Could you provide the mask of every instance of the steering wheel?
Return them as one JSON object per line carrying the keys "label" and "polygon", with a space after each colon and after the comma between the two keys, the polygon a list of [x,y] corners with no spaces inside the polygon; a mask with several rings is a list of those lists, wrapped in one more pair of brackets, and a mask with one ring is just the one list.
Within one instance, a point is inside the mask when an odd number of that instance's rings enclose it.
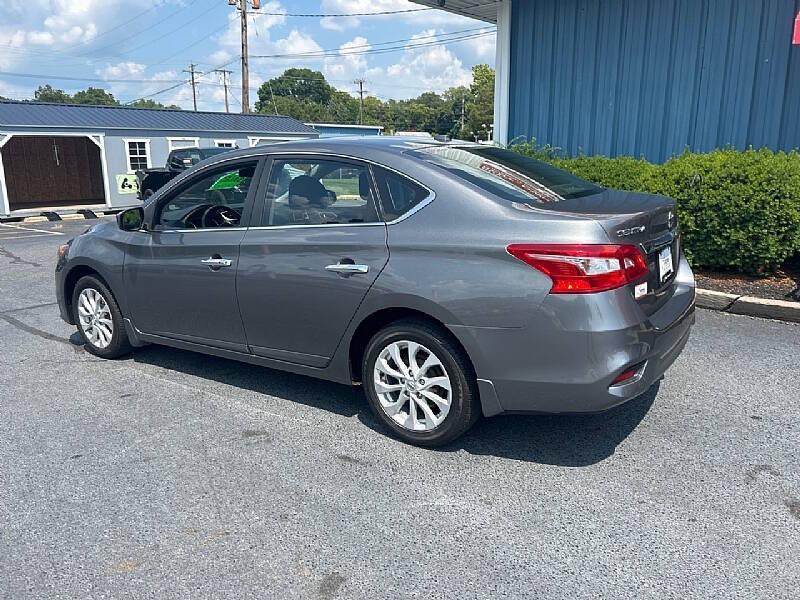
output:
{"label": "steering wheel", "polygon": [[225,227],[237,226],[240,220],[240,215],[236,210],[224,205],[212,205],[205,210],[202,216],[201,223],[204,228]]}

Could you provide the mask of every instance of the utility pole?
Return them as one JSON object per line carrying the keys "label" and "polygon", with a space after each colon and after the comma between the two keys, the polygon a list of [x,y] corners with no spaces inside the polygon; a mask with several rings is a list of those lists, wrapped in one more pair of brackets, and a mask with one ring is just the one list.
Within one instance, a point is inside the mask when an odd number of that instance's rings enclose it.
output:
{"label": "utility pole", "polygon": [[460,119],[461,127],[460,126],[461,131],[463,131],[465,124],[465,100],[464,95],[462,92],[461,105],[461,115]]}
{"label": "utility pole", "polygon": [[261,6],[261,0],[227,0],[229,5],[236,6],[240,13],[241,41],[241,60],[242,82],[242,113],[249,113],[249,71],[248,48],[248,26],[247,17],[248,1],[251,3],[253,9],[258,10]]}
{"label": "utility pole", "polygon": [[363,87],[366,80],[362,78],[355,79],[353,83],[357,84],[359,87],[360,104],[359,107],[359,124],[363,124],[363,107],[364,95],[365,91]]}
{"label": "utility pole", "polygon": [[249,70],[247,20],[247,0],[239,0],[240,4],[241,30],[241,50],[242,56],[241,60],[242,82],[242,113],[245,114],[249,112]]}
{"label": "utility pole", "polygon": [[228,76],[233,72],[225,69],[215,69],[214,73],[215,72],[221,74],[222,78],[222,82],[224,87],[225,111],[227,114],[229,111],[228,88]]}
{"label": "utility pole", "polygon": [[191,80],[193,99],[193,106],[195,113],[197,110],[197,105],[196,84],[195,75],[200,73],[195,71],[195,64],[190,64],[188,70],[184,68],[183,72],[191,74]]}

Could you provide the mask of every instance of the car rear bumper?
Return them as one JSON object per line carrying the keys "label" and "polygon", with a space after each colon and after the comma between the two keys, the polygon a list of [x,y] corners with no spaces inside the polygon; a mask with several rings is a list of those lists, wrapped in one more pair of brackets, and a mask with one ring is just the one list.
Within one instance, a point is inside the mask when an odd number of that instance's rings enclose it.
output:
{"label": "car rear bumper", "polygon": [[[464,345],[473,360],[477,375],[485,415],[504,413],[589,413],[607,410],[643,394],[658,380],[676,359],[686,344],[694,318],[695,284],[688,264],[683,258],[669,299],[657,312],[647,316],[633,299],[630,291],[625,288],[604,293],[579,296],[550,296],[537,310],[532,322],[524,328],[484,328],[457,326],[451,328]],[[618,375],[634,366],[638,367],[636,377],[619,385],[611,385]]]}

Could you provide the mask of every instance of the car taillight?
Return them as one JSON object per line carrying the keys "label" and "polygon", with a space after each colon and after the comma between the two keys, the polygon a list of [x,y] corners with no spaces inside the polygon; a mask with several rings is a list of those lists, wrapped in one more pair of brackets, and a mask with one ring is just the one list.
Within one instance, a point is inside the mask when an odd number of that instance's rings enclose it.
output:
{"label": "car taillight", "polygon": [[618,288],[635,281],[648,274],[649,270],[644,256],[638,247],[631,245],[560,244],[512,244],[507,247],[507,251],[513,256],[547,275],[553,283],[550,293],[561,294],[594,293]]}

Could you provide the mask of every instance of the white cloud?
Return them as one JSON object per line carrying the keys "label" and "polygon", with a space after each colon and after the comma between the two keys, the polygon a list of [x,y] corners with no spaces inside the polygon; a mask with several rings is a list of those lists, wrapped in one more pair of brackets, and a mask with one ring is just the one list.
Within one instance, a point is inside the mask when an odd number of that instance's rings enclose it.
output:
{"label": "white cloud", "polygon": [[122,62],[115,65],[109,65],[98,71],[98,74],[105,79],[127,79],[140,78],[143,76],[146,66],[143,64],[132,62]]}
{"label": "white cloud", "polygon": [[459,43],[459,46],[466,48],[468,53],[480,62],[489,64],[493,66],[495,61],[496,34],[469,39]]}
{"label": "white cloud", "polygon": [[413,82],[413,85],[423,89],[401,88],[393,89],[391,83],[386,83],[386,93],[394,97],[410,97],[418,95],[425,89],[440,92],[450,87],[471,84],[471,71],[466,69],[461,60],[445,45],[428,46],[420,48],[413,47],[415,40],[428,39],[438,32],[432,28],[415,35],[407,45],[406,49],[398,62],[387,67],[385,71],[390,82]]}
{"label": "white cloud", "polygon": [[6,81],[0,80],[0,96],[11,99],[18,100],[22,100],[32,98],[34,91],[34,86],[13,84]]}
{"label": "white cloud", "polygon": [[[138,97],[145,97],[170,86],[173,82],[185,79],[185,74],[174,70],[167,70],[151,74],[146,73],[146,65],[130,61],[125,61],[113,65],[109,65],[97,70],[97,75],[109,82],[99,85],[114,95],[116,99],[125,102]],[[153,96],[154,100],[167,104],[177,104],[187,107],[191,106],[191,86],[182,86],[169,94]],[[135,80],[144,78],[150,81],[133,82],[115,81],[127,79]],[[181,98],[182,102],[173,101],[170,97]]]}
{"label": "white cloud", "polygon": [[[0,67],[7,69],[12,66],[28,64],[49,56],[54,61],[56,56],[43,53],[43,48],[55,52],[88,46],[106,31],[117,25],[131,14],[129,3],[122,0],[2,0],[2,17],[0,21],[0,45],[4,46],[0,56]],[[139,0],[136,7],[139,11],[148,9],[161,0]],[[109,36],[103,40],[114,39]],[[178,2],[184,0],[168,0]]]}
{"label": "white cloud", "polygon": [[320,23],[323,28],[341,31],[358,27],[362,22],[378,20],[396,20],[415,25],[444,25],[465,26],[476,25],[478,21],[440,10],[418,10],[426,7],[412,3],[407,0],[321,0],[321,11],[326,14],[350,14],[354,13],[365,14],[393,11],[414,11],[410,12],[364,17],[336,17],[322,18]]}

